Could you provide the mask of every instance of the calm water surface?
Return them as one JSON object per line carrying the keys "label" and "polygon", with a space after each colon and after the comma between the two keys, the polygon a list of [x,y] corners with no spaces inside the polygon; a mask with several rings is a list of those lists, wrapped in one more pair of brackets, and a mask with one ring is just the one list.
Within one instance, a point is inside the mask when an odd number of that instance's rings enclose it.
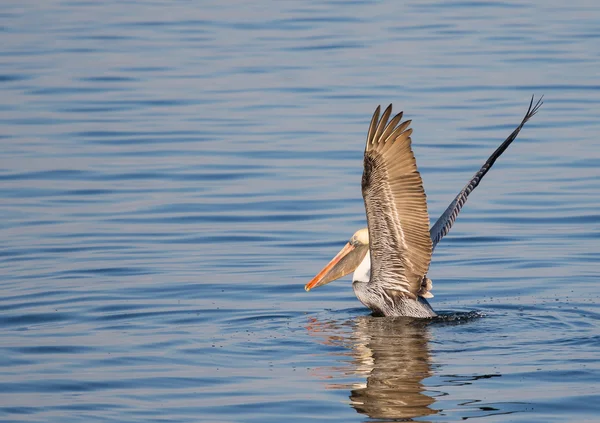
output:
{"label": "calm water surface", "polygon": [[[414,420],[421,421],[600,421],[600,410],[600,210],[600,7],[584,1],[474,2],[293,2],[114,2],[72,1],[21,2],[8,0],[1,3],[0,192],[0,420],[22,422],[235,422]],[[437,247],[429,275],[434,282],[433,306],[447,317],[433,322],[372,318],[354,297],[348,278],[306,294],[302,287],[366,221],[359,185],[367,124],[376,105],[391,103],[413,121],[413,144],[428,196],[430,214],[434,220],[485,159],[519,122],[533,93],[546,96],[543,107],[470,198],[451,234]]]}

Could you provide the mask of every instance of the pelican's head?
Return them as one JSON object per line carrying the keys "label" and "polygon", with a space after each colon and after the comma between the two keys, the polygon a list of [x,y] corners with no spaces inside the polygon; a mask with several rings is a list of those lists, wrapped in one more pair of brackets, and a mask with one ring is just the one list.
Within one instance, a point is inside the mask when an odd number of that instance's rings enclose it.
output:
{"label": "pelican's head", "polygon": [[304,286],[307,292],[316,287],[321,286],[347,275],[355,270],[364,259],[369,250],[369,233],[367,228],[363,228],[354,233],[350,240],[334,258],[308,283]]}

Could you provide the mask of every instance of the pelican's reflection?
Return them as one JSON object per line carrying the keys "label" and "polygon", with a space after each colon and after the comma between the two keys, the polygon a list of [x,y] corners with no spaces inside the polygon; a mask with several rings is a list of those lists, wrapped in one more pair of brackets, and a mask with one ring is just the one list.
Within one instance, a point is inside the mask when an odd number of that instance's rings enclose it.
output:
{"label": "pelican's reflection", "polygon": [[[426,321],[407,318],[377,318],[370,316],[360,316],[352,321],[342,324],[334,322],[320,322],[313,318],[307,328],[310,334],[318,336],[321,342],[328,344],[341,344],[350,349],[350,370],[348,366],[318,369],[319,373],[326,373],[325,377],[335,379],[337,372],[340,377],[349,370],[354,374],[366,377],[366,383],[348,385],[332,384],[327,387],[333,389],[350,388],[351,405],[359,412],[377,419],[407,419],[425,416],[438,412],[430,407],[436,400],[428,395],[422,381],[431,375],[431,364],[428,342],[430,337]],[[353,329],[350,333],[348,326]]]}

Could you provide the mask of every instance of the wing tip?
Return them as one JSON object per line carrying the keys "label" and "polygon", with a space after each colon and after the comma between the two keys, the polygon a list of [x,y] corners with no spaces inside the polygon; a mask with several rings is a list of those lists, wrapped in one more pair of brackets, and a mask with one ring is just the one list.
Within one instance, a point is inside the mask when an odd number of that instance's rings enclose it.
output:
{"label": "wing tip", "polygon": [[375,110],[372,117],[370,124],[369,129],[367,136],[367,147],[372,143],[379,118],[381,107],[381,105],[378,105]]}
{"label": "wing tip", "polygon": [[408,138],[413,131],[409,127],[412,122],[412,120],[401,121],[404,113],[403,111],[398,112],[388,123],[388,120],[392,113],[393,105],[391,102],[381,115],[381,105],[377,106],[371,120],[367,137],[365,152],[377,147],[379,145],[384,145],[391,140],[395,140],[408,132]]}
{"label": "wing tip", "polygon": [[523,120],[521,125],[523,125],[537,113],[543,104],[544,95],[541,95],[534,106],[535,94],[533,94],[530,101],[530,106],[529,104],[528,110]]}

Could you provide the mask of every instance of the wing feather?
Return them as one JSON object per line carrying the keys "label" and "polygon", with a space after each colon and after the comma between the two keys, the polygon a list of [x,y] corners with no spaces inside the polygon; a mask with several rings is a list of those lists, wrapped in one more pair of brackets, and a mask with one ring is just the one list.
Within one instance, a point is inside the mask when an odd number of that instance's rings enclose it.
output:
{"label": "wing feather", "polygon": [[367,144],[371,144],[374,138],[377,125],[379,118],[380,110],[380,106],[378,106],[375,111],[370,124],[369,132],[367,138]]}
{"label": "wing feather", "polygon": [[520,131],[528,120],[535,115],[543,103],[543,96],[533,105],[534,97],[532,97],[527,113],[519,125],[499,147],[492,154],[480,169],[459,193],[436,222],[430,231],[430,235],[434,248],[439,242],[450,230],[463,206],[466,202],[469,195],[479,184],[482,179],[491,168],[500,156],[517,137]]}
{"label": "wing feather", "polygon": [[412,129],[408,129],[409,120],[398,125],[402,117],[402,113],[398,114],[387,124],[392,108],[390,104],[379,121],[379,106],[375,112],[368,134],[364,158],[364,168],[362,182],[362,191],[366,209],[370,240],[371,262],[371,283],[380,284],[382,288],[415,297],[420,290],[422,281],[428,270],[432,252],[432,244],[429,232],[429,220],[425,194],[422,181],[411,146],[411,137]]}

